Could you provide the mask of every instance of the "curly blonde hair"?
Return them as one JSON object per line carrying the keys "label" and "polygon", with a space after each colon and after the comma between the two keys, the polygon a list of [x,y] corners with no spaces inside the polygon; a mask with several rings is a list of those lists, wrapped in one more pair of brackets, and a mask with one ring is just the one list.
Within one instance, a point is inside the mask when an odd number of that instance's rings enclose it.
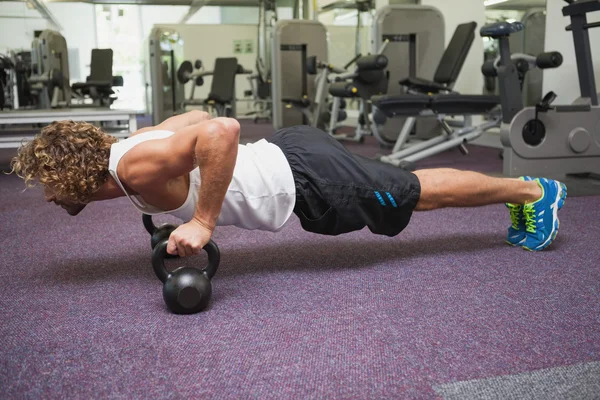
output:
{"label": "curly blonde hair", "polygon": [[44,185],[49,186],[57,197],[65,199],[78,203],[86,203],[94,192],[98,190],[108,179],[108,164],[111,145],[116,142],[116,138],[105,133],[99,128],[89,123],[69,121],[57,121],[47,126],[31,141],[21,146],[18,151],[17,156],[12,159],[11,164],[12,171],[24,180],[27,187],[35,186],[36,181]]}

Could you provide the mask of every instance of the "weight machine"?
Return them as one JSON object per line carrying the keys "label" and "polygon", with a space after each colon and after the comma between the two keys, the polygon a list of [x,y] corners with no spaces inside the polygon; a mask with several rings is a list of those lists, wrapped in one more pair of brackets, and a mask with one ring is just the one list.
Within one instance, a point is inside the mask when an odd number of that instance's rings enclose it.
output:
{"label": "weight machine", "polygon": [[598,103],[588,28],[600,27],[600,23],[587,23],[587,13],[600,11],[600,0],[564,0],[569,4],[562,9],[563,16],[569,16],[572,22],[566,29],[572,32],[577,63],[581,97],[570,105],[555,106],[551,105],[557,96],[552,92],[548,93],[537,106],[524,108],[519,83],[517,68],[511,59],[509,40],[510,35],[523,29],[523,25],[519,23],[498,23],[481,28],[481,35],[499,40],[500,60],[498,66],[498,79],[503,112],[501,131],[501,139],[504,147],[503,158],[503,175],[514,177],[523,175],[576,174],[587,176],[600,173],[600,142],[598,138],[597,128],[600,121],[600,107]]}
{"label": "weight machine", "polygon": [[[371,105],[370,100],[372,96],[385,94],[387,90],[389,73],[385,70],[388,64],[388,57],[382,54],[390,41],[385,41],[376,54],[364,56],[358,54],[342,68],[347,72],[333,77],[327,77],[329,85],[328,92],[334,98],[329,107],[329,111],[324,114],[323,119],[328,126],[327,130],[330,135],[339,140],[345,140],[363,143],[365,136],[374,136],[384,146],[389,144],[388,140],[379,134],[378,130],[371,125]],[[353,136],[336,133],[341,121],[346,120],[345,105],[347,98],[359,100],[359,112],[358,123]],[[353,64],[356,66],[354,72],[348,72],[348,68]]]}
{"label": "weight machine", "polygon": [[[201,60],[196,60],[193,66],[190,61],[184,61],[180,66],[177,72],[177,81],[183,85],[193,80],[193,85],[189,98],[183,101],[181,108],[184,109],[188,106],[202,106],[206,111],[213,112],[218,116],[236,117],[236,100],[235,79],[238,74],[251,74],[252,71],[244,69],[238,62],[237,58],[232,57],[230,58],[216,58],[214,69],[211,71],[204,70]],[[206,99],[198,99],[194,98],[196,86],[202,86],[206,76],[212,76],[211,89]]]}
{"label": "weight machine", "polygon": [[59,33],[51,30],[44,30],[32,43],[32,73],[28,80],[31,93],[37,97],[37,108],[46,109],[69,106],[71,98],[71,90],[69,78],[69,67],[67,47],[65,38]]}

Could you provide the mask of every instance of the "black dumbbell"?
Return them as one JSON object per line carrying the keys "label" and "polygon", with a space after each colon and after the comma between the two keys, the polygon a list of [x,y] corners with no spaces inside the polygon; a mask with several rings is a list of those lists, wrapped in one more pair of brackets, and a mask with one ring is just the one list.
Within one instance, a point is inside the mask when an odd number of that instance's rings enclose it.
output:
{"label": "black dumbbell", "polygon": [[167,249],[168,240],[165,239],[157,244],[153,251],[152,258],[152,264],[156,275],[163,284],[163,298],[167,306],[173,313],[180,314],[190,314],[199,312],[205,309],[209,303],[212,292],[211,280],[215,274],[219,266],[220,260],[220,255],[219,248],[211,239],[203,249],[208,253],[208,266],[202,270],[191,267],[181,267],[171,272],[167,271],[165,264],[165,259],[168,254]]}
{"label": "black dumbbell", "polygon": [[177,72],[177,77],[178,81],[182,84],[186,84],[190,79],[194,69],[192,63],[189,61],[184,61],[180,66]]}

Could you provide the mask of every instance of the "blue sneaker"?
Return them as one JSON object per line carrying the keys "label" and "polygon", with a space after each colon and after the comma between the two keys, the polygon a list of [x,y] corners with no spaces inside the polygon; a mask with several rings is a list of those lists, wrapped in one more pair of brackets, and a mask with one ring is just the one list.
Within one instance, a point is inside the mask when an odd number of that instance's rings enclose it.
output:
{"label": "blue sneaker", "polygon": [[[508,229],[508,233],[506,239],[507,243],[512,246],[521,246],[525,243],[527,235],[526,233],[525,220],[523,214],[523,205],[517,204],[506,203],[506,205],[509,210],[512,224]],[[534,179],[528,176],[524,176],[519,179],[526,181],[530,181]]]}
{"label": "blue sneaker", "polygon": [[524,249],[532,251],[540,251],[548,247],[554,240],[557,236],[560,224],[557,213],[564,205],[567,195],[567,186],[560,182],[543,178],[535,179],[543,192],[542,196],[538,201],[524,205],[523,210],[527,236],[523,246]]}

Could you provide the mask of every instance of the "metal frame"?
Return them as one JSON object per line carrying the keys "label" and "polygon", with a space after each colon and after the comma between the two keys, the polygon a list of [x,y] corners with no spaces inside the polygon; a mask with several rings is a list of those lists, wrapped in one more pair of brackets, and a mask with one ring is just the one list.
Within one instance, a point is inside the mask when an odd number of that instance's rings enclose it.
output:
{"label": "metal frame", "polygon": [[[391,42],[383,53],[390,60],[387,69],[390,73],[390,77],[387,95],[398,95],[405,94],[405,88],[398,84],[399,80],[409,77],[433,78],[435,70],[446,47],[444,30],[445,22],[443,15],[437,7],[418,5],[388,5],[378,9],[373,19],[371,31],[372,52],[377,52],[385,40]],[[416,120],[412,122],[405,118],[399,118],[387,119],[386,124],[378,125],[374,122],[371,130],[381,144],[385,143],[389,146],[397,142],[396,132],[401,132],[403,127],[407,128],[411,124],[415,126]],[[423,18],[410,18],[411,13],[418,12],[436,21],[435,29],[427,30],[431,33],[427,46],[419,47],[419,32],[423,31]],[[430,125],[434,122],[424,120],[418,121],[417,132],[417,137],[430,137],[431,129],[440,129]],[[408,44],[408,61],[406,56],[394,53],[395,42],[403,42]],[[418,54],[419,49],[423,50],[423,54]],[[389,30],[393,25],[393,31]],[[416,59],[411,62],[410,58]]]}
{"label": "metal frame", "polygon": [[[465,144],[476,139],[489,129],[495,128],[501,126],[501,118],[498,116],[488,122],[478,126],[466,126],[462,128],[453,130],[445,120],[445,115],[437,115],[438,120],[443,128],[444,134],[437,136],[425,141],[411,146],[403,150],[397,149],[390,155],[381,157],[380,161],[391,164],[398,167],[405,163],[410,163],[415,162],[453,148],[460,148],[463,153],[468,154]],[[422,114],[429,116],[435,115],[432,110]],[[472,116],[465,116],[465,120],[470,120]]]}
{"label": "metal frame", "polygon": [[[130,110],[85,109],[61,109],[59,110],[29,110],[7,111],[0,113],[0,125],[13,125],[46,124],[59,120],[68,120],[86,122],[110,122],[127,121],[127,132],[114,135],[120,138],[129,136],[129,133],[137,131],[137,122],[136,117],[139,112]],[[22,140],[27,138],[31,135],[23,136],[14,136],[16,135],[5,136],[0,132],[0,149],[8,149],[17,148],[22,144]]]}
{"label": "metal frame", "polygon": [[[271,67],[272,81],[271,91],[272,107],[272,121],[275,129],[280,129],[289,125],[284,116],[283,93],[284,82],[281,80],[284,73],[282,66],[282,52],[286,50],[281,50],[282,46],[297,47],[313,45],[307,38],[298,37],[293,43],[282,43],[282,33],[288,29],[296,27],[309,30],[318,29],[323,33],[323,41],[318,43],[317,46],[327,43],[327,31],[325,26],[321,23],[317,21],[305,20],[282,20],[277,22],[274,30],[271,55],[272,69]],[[307,83],[302,85],[304,89],[308,87],[308,93],[310,101],[314,101],[312,94],[316,92],[314,77],[307,78],[301,71],[301,79],[307,79]],[[305,70],[305,65],[301,65],[299,69]],[[312,84],[313,88],[309,88]]]}

